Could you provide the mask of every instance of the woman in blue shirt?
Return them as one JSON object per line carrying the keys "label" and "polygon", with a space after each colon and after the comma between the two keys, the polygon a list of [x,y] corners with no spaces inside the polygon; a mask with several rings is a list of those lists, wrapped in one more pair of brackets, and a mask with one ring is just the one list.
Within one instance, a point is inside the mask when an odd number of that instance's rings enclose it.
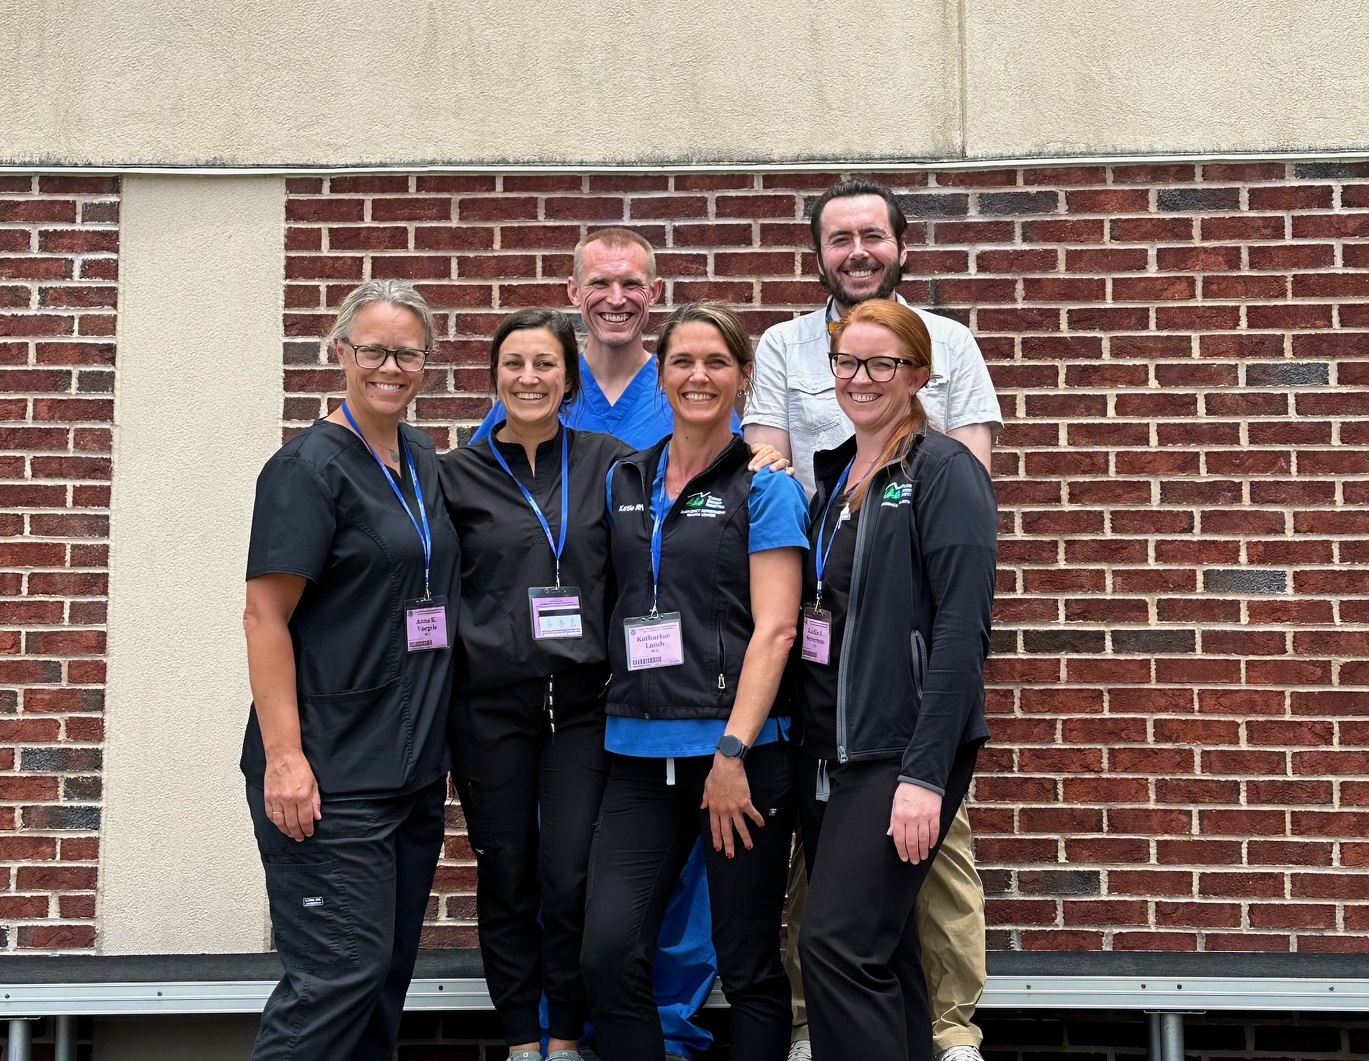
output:
{"label": "woman in blue shirt", "polygon": [[606,740],[611,762],[591,863],[582,967],[603,1061],[661,1061],[665,1050],[651,994],[651,960],[657,931],[672,886],[699,835],[708,837],[708,886],[719,969],[731,1010],[733,1055],[753,1061],[780,1061],[788,1052],[790,989],[779,959],[778,942],[794,806],[783,739],[788,721],[773,716],[776,693],[797,626],[803,549],[807,546],[805,494],[790,476],[749,471],[750,451],[730,427],[734,401],[743,396],[752,368],[752,346],[737,315],[719,304],[695,304],[678,308],[662,328],[657,354],[660,382],[674,413],[674,433],[657,445],[624,458],[609,472],[607,498],[612,527],[612,563],[620,594],[608,630],[611,673]]}

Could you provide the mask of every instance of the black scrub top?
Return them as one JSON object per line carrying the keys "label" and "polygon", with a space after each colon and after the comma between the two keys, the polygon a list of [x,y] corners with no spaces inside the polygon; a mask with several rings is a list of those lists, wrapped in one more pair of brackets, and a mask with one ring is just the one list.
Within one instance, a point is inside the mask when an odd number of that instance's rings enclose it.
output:
{"label": "black scrub top", "polygon": [[[440,779],[450,766],[444,734],[453,679],[460,564],[458,540],[443,504],[433,443],[426,434],[403,423],[399,427],[417,470],[432,536],[431,593],[447,598],[448,649],[408,652],[405,607],[424,595],[422,540],[366,444],[344,426],[321,419],[285,445],[266,463],[258,479],[247,566],[247,579],[270,573],[296,574],[309,580],[289,624],[294,649],[303,751],[325,797],[401,795]],[[241,767],[250,784],[262,786],[266,759],[254,706],[244,738]],[[402,458],[399,485],[415,516],[419,515],[407,462]]]}
{"label": "black scrub top", "polygon": [[[606,604],[609,537],[605,500],[607,470],[630,448],[610,435],[567,428],[537,447],[535,475],[520,444],[501,443],[494,437],[502,422],[484,440],[450,451],[439,459],[441,481],[448,511],[463,544],[459,630],[466,658],[463,692],[487,691],[562,672],[573,666],[603,664],[607,661],[606,624],[611,601]],[[555,561],[545,532],[513,479],[496,461],[492,448],[496,446],[513,473],[537,501],[554,539],[559,539],[562,501],[561,445],[569,445],[569,516],[560,583],[580,591],[583,637],[571,639],[533,640],[528,589],[554,585]]]}

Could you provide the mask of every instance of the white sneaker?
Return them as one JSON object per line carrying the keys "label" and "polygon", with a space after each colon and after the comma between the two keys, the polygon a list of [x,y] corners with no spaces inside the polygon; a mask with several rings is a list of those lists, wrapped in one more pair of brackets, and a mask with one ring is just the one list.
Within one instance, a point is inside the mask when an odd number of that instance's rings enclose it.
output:
{"label": "white sneaker", "polygon": [[787,1061],[812,1061],[812,1053],[810,1040],[802,1039],[791,1043],[787,1057]]}
{"label": "white sneaker", "polygon": [[978,1047],[974,1046],[961,1045],[952,1047],[937,1055],[936,1061],[985,1061]]}

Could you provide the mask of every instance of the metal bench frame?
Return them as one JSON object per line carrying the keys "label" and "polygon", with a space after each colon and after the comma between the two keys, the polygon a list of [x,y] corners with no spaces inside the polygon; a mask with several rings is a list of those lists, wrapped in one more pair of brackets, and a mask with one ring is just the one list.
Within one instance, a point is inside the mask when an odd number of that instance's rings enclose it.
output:
{"label": "metal bench frame", "polygon": [[[1196,953],[1138,953],[990,952],[990,977],[979,1008],[1032,1010],[1133,1010],[1149,1014],[1149,1061],[1183,1061],[1184,1015],[1209,1011],[1306,1012],[1369,1012],[1369,954],[1351,955]],[[257,955],[87,956],[0,956],[0,1018],[9,1021],[7,1061],[31,1061],[32,1020],[51,1016],[54,1020],[55,1061],[76,1061],[75,1023],[78,1016],[222,1015],[259,1013],[275,985],[279,969],[273,954]],[[423,951],[405,1004],[408,1011],[487,1011],[492,1008],[475,951]],[[707,1005],[727,1005],[716,988]],[[1231,972],[1238,963],[1248,969],[1248,976]]]}

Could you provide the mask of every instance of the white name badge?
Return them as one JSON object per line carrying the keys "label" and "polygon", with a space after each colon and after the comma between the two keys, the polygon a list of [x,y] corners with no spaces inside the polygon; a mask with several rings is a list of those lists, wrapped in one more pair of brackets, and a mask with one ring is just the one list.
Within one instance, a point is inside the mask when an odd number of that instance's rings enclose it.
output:
{"label": "white name badge", "polygon": [[824,665],[830,665],[831,624],[830,613],[822,612],[809,605],[803,611],[801,654],[803,660]]}
{"label": "white name badge", "polygon": [[679,612],[666,612],[658,615],[628,618],[624,620],[628,667],[629,671],[682,665],[684,661],[681,616]]}
{"label": "white name badge", "polygon": [[445,597],[435,596],[428,600],[413,600],[405,602],[407,648],[409,652],[438,650],[448,648],[449,640]]}
{"label": "white name badge", "polygon": [[556,587],[533,587],[528,590],[533,639],[537,640],[546,639],[573,639],[583,636],[583,628],[579,589],[572,586]]}

